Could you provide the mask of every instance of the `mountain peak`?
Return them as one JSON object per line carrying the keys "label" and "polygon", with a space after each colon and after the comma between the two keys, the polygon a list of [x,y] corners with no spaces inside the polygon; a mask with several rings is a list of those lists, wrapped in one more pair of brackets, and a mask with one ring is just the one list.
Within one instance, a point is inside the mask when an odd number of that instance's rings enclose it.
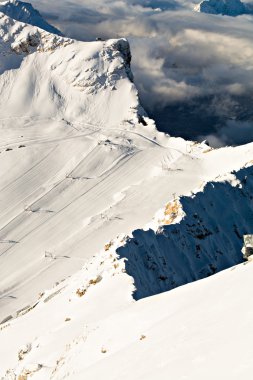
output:
{"label": "mountain peak", "polygon": [[237,16],[245,14],[251,13],[247,6],[242,2],[239,0],[204,0],[199,4],[195,7],[195,11],[203,13],[214,14],[218,14],[230,16]]}
{"label": "mountain peak", "polygon": [[18,21],[32,25],[40,28],[51,33],[62,35],[62,33],[56,28],[51,25],[45,21],[39,12],[29,3],[17,0],[8,0],[0,3],[0,12],[4,13],[7,16]]}

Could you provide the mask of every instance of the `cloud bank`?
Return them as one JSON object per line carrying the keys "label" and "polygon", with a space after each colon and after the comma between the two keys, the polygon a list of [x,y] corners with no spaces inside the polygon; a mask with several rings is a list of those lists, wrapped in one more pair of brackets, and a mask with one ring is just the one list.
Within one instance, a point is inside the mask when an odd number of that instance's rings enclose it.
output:
{"label": "cloud bank", "polygon": [[197,1],[177,0],[99,0],[95,1],[87,0],[65,0],[52,2],[48,0],[31,0],[32,4],[40,10],[45,17],[67,35],[82,40],[93,40],[97,37],[108,38],[127,37],[130,41],[133,58],[132,67],[143,106],[156,121],[158,128],[173,135],[194,139],[209,138],[211,143],[216,146],[227,144],[239,144],[252,141],[253,115],[251,102],[253,91],[253,46],[252,41],[253,17],[248,15],[234,18],[196,13],[192,10]]}

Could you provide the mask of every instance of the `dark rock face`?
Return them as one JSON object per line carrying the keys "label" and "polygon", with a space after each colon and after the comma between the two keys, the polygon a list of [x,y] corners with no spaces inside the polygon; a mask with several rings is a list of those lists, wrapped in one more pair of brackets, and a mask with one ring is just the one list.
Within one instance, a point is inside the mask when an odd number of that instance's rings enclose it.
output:
{"label": "dark rock face", "polygon": [[233,186],[227,182],[213,182],[206,185],[203,192],[198,193],[192,197],[182,197],[180,200],[185,216],[180,223],[161,226],[158,231],[148,230],[136,230],[123,247],[118,248],[117,252],[121,258],[126,258],[126,272],[134,278],[136,290],[134,294],[134,299],[139,299],[173,289],[181,285],[201,279],[244,261],[241,251],[243,244],[243,235],[251,233],[253,229],[253,166],[234,173],[240,184]]}

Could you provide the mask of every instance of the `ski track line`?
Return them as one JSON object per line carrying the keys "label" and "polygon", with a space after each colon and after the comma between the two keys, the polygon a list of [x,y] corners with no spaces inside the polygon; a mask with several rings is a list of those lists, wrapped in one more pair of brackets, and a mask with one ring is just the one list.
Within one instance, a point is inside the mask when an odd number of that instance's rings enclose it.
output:
{"label": "ski track line", "polygon": [[0,149],[11,148],[13,148],[21,144],[30,144],[26,146],[28,147],[34,145],[40,145],[48,143],[57,143],[73,139],[85,137],[88,137],[96,133],[101,131],[97,130],[84,134],[76,135],[72,136],[68,136],[60,138],[56,138],[48,139],[47,138],[43,139],[32,139],[19,141],[6,144],[0,146]]}
{"label": "ski track line", "polygon": [[[14,286],[8,288],[8,293],[0,293],[0,301],[8,297],[11,297],[14,292],[18,289],[20,289],[37,277],[52,267],[55,263],[54,261],[50,262],[42,268],[29,277],[28,276],[25,280],[15,284]],[[36,300],[32,302],[32,303],[36,302]],[[18,299],[17,296],[16,299]]]}
{"label": "ski track line", "polygon": [[[98,176],[94,177],[88,177],[90,178],[85,177],[85,179],[96,179],[100,178],[105,175],[109,172],[123,160],[127,157],[129,156],[133,156],[134,153],[141,152],[141,150],[139,149],[135,149],[133,150],[128,152],[124,154],[123,152],[118,158],[117,158],[113,161],[111,165],[100,174]],[[78,166],[74,169],[71,171],[69,175],[73,174],[74,171],[78,170],[78,167],[82,165],[82,162],[85,160],[82,160]],[[94,153],[91,150],[90,154]],[[81,180],[84,177],[80,177]]]}
{"label": "ski track line", "polygon": [[[55,214],[53,215],[55,216],[66,208],[81,197],[88,193],[89,192],[97,186],[107,178],[106,176],[103,180],[97,183],[92,187],[84,193],[77,197],[71,202],[64,207]],[[51,188],[48,192],[44,194],[32,203],[31,206],[40,200],[47,195],[52,191],[61,183],[66,179],[63,179]],[[152,142],[157,145],[167,149],[169,147],[164,147],[159,144],[151,139],[143,135],[136,132],[131,131],[127,131],[127,132],[136,134],[143,138],[147,139],[147,140]],[[0,230],[1,231],[5,228],[24,212],[23,210],[22,212],[12,219],[9,223],[4,226]],[[68,137],[63,140],[68,139],[77,138],[85,136],[87,136],[87,134],[81,135]],[[111,169],[108,169],[99,176],[98,178],[103,176],[104,175],[109,171],[109,173]],[[177,149],[173,148],[170,148],[182,153],[180,154],[184,154],[183,152]],[[50,140],[53,141],[61,141],[64,139],[53,139],[55,140]],[[124,160],[125,156],[118,160],[119,161]],[[133,156],[133,154],[129,153],[131,159]],[[77,165],[78,167],[85,158]],[[33,193],[28,196],[29,197],[37,190],[37,188]],[[6,251],[2,253],[2,255],[8,250],[10,249],[7,249]],[[92,134],[98,131],[97,129],[97,131],[93,131]],[[113,167],[117,166],[117,162]],[[71,173],[76,169],[77,168],[73,169]],[[122,130],[120,131],[124,132],[126,131]],[[26,199],[28,198],[26,197],[22,202]],[[37,228],[40,226],[38,224]],[[33,230],[29,232],[32,233]],[[119,130],[117,129],[112,129],[115,130]],[[92,151],[88,153],[90,154]],[[44,224],[44,222],[41,223]],[[119,166],[118,169],[120,168]]]}
{"label": "ski track line", "polygon": [[[84,195],[91,191],[93,189],[98,186],[107,179],[111,176],[107,176],[104,178],[84,193],[77,197],[71,202],[56,213],[53,217],[58,215],[65,209],[75,202]],[[53,263],[50,263],[40,271],[36,272],[36,275],[33,276],[28,278],[23,282],[19,284],[19,288],[23,286],[25,286],[26,283],[30,282],[34,278],[48,269],[53,265],[55,264],[55,262],[51,262]],[[32,234],[35,230],[43,225],[47,221],[44,221],[33,230],[29,231],[29,233],[24,236],[21,240],[25,238],[27,235]],[[111,174],[113,175],[118,170],[122,169],[123,164],[116,168]],[[125,164],[139,152],[136,152],[133,156],[133,154],[129,157],[125,163]],[[143,157],[143,165],[145,165],[147,161],[146,162],[146,157]],[[3,297],[8,296],[10,288],[9,290],[8,288],[8,294],[3,293]],[[16,285],[13,289],[12,287],[12,293],[17,287]],[[129,168],[130,173],[131,172],[132,168]],[[100,192],[96,195],[99,196]],[[81,258],[80,258],[80,260],[85,260]],[[10,250],[13,246],[9,248]],[[36,263],[34,262],[33,266]],[[52,188],[50,191],[53,190]]]}
{"label": "ski track line", "polygon": [[[42,227],[49,219],[50,221],[53,219],[57,216],[68,207],[78,200],[79,199],[88,193],[108,178],[108,176],[104,178],[89,189],[85,192],[78,196],[76,198],[59,210],[52,215],[51,215],[39,224],[33,229],[26,233],[19,241],[20,242],[39,228]],[[5,228],[11,224],[15,219],[22,215],[22,214],[26,212],[22,210],[22,212],[14,217],[13,219],[0,229],[0,232]],[[12,245],[2,252],[0,256],[1,257],[7,253],[8,251],[12,249],[13,245]],[[48,193],[43,195],[41,198],[42,198],[54,189],[51,189]],[[131,157],[127,159],[127,161],[131,159],[132,157],[131,155]],[[67,179],[65,177],[63,181]]]}
{"label": "ski track line", "polygon": [[[51,192],[54,190],[61,184],[66,180],[66,183],[68,179],[66,178],[64,178],[60,180],[55,184],[54,184],[52,188],[47,191],[32,202],[29,206],[31,207],[35,204],[41,200]],[[24,213],[27,211],[23,210],[18,214],[6,224],[2,227],[0,228],[0,232],[6,228],[9,224],[13,222]],[[35,189],[31,194],[27,195],[27,197],[20,201],[18,204],[22,203],[28,198],[32,196],[38,189]],[[81,162],[92,152],[91,150],[84,158],[82,158]],[[56,145],[53,150],[54,150],[58,147]],[[78,166],[80,165],[80,161],[77,165]],[[3,252],[0,256],[2,256]],[[95,148],[91,149],[94,150]],[[75,169],[74,167],[73,172]]]}
{"label": "ski track line", "polygon": [[[88,126],[95,128],[97,128],[97,130],[87,134],[71,137],[68,138],[72,138],[86,136],[98,132],[104,132],[110,130],[115,131],[119,131],[137,135],[137,136],[141,137],[154,144],[162,148],[168,149],[168,148],[176,151],[184,155],[188,156],[190,154],[180,151],[182,150],[173,147],[167,146],[163,146],[163,145],[139,132],[131,131],[127,129],[113,128],[104,128],[101,126],[86,122],[85,123],[79,122],[81,123],[77,122],[74,123],[68,122],[74,126],[75,125]],[[61,120],[56,120],[52,118],[53,119],[45,119],[45,121],[48,120],[52,120],[58,122],[63,121]],[[49,142],[54,142],[54,139]],[[6,118],[7,120],[12,118]],[[2,120],[6,120],[4,119],[0,119],[0,121]],[[35,121],[40,121],[40,119],[39,119]],[[65,138],[61,139],[59,140],[61,141]],[[8,145],[4,146],[3,147],[7,147]],[[2,147],[3,146],[0,146],[1,149]],[[20,143],[20,142],[21,141],[17,142]],[[44,120],[43,118],[42,121]]]}
{"label": "ski track line", "polygon": [[132,134],[134,134],[143,138],[149,141],[162,148],[168,149],[168,148],[176,151],[182,154],[183,155],[189,156],[189,154],[184,152],[179,149],[169,146],[164,146],[156,141],[138,132],[132,131],[128,129],[114,128],[109,128],[103,129],[100,125],[100,127],[97,125],[89,123],[77,123],[76,121],[76,124],[83,125],[92,126],[100,129],[101,132],[109,130],[116,131],[126,132]]}
{"label": "ski track line", "polygon": [[[40,185],[40,187],[36,187],[36,189],[35,189],[29,194],[24,198],[19,201],[15,206],[15,208],[19,205],[24,203],[25,202],[27,198],[31,197],[34,193],[36,193],[42,185]],[[57,147],[56,145],[52,151],[48,156],[47,154],[47,158]],[[10,221],[15,220],[16,217],[20,215],[20,213],[14,217],[14,218]],[[7,214],[5,213],[4,212],[1,216],[1,217]],[[9,224],[8,222],[3,228]],[[43,160],[39,163],[41,164],[44,160]],[[9,210],[7,210],[7,213],[11,211]],[[2,228],[0,228],[0,233],[2,230]],[[22,176],[18,179],[20,179],[24,176]],[[59,183],[61,181],[60,179]],[[29,173],[29,170],[28,171]],[[14,182],[15,184],[15,181]],[[58,183],[57,184],[58,186]]]}
{"label": "ski track line", "polygon": [[[55,213],[51,219],[52,221],[52,218],[57,216],[66,208],[81,197],[87,193],[93,188],[97,186],[107,179],[109,178],[107,177],[106,177],[96,184],[90,189],[86,192],[81,195],[64,207],[56,213]],[[25,282],[22,282],[18,284],[18,286],[19,288],[23,286],[34,278],[39,274],[43,273],[44,271],[48,269],[53,265],[56,263],[54,262],[52,262],[50,263],[35,275],[26,279]],[[23,237],[20,241],[26,237],[30,234],[31,234],[37,229],[47,222],[47,221],[48,220],[42,222],[42,223],[32,230],[30,231],[25,235]],[[2,297],[8,296],[10,288],[8,288],[8,294],[4,293],[1,294]],[[14,246],[12,244],[12,246],[8,248],[5,252],[3,252],[1,256],[8,251]],[[18,287],[16,286],[11,288],[12,292]],[[37,263],[35,262],[39,260],[34,260],[32,265],[36,264]],[[133,157],[129,157],[126,162],[127,162]],[[120,164],[120,169],[123,165],[125,164],[121,165]],[[146,162],[146,160],[143,161]],[[86,259],[81,259],[84,260]]]}
{"label": "ski track line", "polygon": [[35,163],[37,164],[35,164],[18,177],[17,177],[12,181],[10,182],[2,188],[0,189],[0,193],[6,189],[12,184],[14,183],[28,173],[39,165],[50,156],[50,154],[58,147],[56,146],[55,146],[40,160]]}

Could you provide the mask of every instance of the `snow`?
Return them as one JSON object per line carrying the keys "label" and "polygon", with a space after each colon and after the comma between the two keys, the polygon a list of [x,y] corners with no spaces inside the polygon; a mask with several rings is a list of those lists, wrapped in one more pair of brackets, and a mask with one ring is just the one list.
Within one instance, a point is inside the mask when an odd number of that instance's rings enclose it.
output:
{"label": "snow", "polygon": [[[130,66],[131,53],[128,42],[124,39],[84,43],[52,34],[35,26],[21,23],[0,12],[0,166],[2,170],[0,180],[0,335],[0,376],[4,379],[98,379],[141,379],[168,378],[168,373],[175,379],[231,378],[250,379],[251,334],[248,330],[252,319],[249,292],[253,264],[240,265],[204,280],[162,294],[158,294],[217,272],[241,262],[242,235],[252,233],[252,166],[253,144],[234,148],[230,147],[214,150],[204,143],[199,144],[159,133],[140,105]],[[232,361],[223,360],[221,353],[227,350]],[[195,251],[198,244],[203,255],[201,259]],[[240,321],[240,336],[235,327],[236,321]],[[180,238],[170,238],[176,229]],[[233,332],[236,341],[227,340]],[[164,260],[170,264],[163,269]]]}
{"label": "snow", "polygon": [[[1,330],[1,340],[9,343],[0,347],[1,357],[6,357],[1,366],[2,375],[10,368],[4,379],[14,379],[17,374],[32,373],[33,379],[79,379],[85,377],[93,379],[100,377],[107,379],[139,379],[168,378],[168,374],[174,378],[199,379],[227,378],[251,380],[252,366],[251,362],[252,348],[252,298],[249,293],[252,280],[252,262],[245,263],[211,277],[165,293],[136,302],[131,301],[132,281],[124,271],[122,262],[118,262],[118,267],[113,266],[116,262],[110,247],[81,271],[49,292],[44,294],[35,308],[17,319],[4,325]],[[18,360],[20,355],[25,358]]]}
{"label": "snow", "polygon": [[15,0],[8,0],[0,3],[0,11],[6,15],[11,18],[31,25],[36,26],[51,33],[62,35],[60,31],[45,21],[37,10],[33,8],[31,4],[26,2]]}
{"label": "snow", "polygon": [[194,8],[197,12],[201,12],[211,14],[220,14],[230,16],[237,16],[245,14],[251,13],[247,6],[247,4],[245,4],[239,0],[205,0],[200,3]]}

